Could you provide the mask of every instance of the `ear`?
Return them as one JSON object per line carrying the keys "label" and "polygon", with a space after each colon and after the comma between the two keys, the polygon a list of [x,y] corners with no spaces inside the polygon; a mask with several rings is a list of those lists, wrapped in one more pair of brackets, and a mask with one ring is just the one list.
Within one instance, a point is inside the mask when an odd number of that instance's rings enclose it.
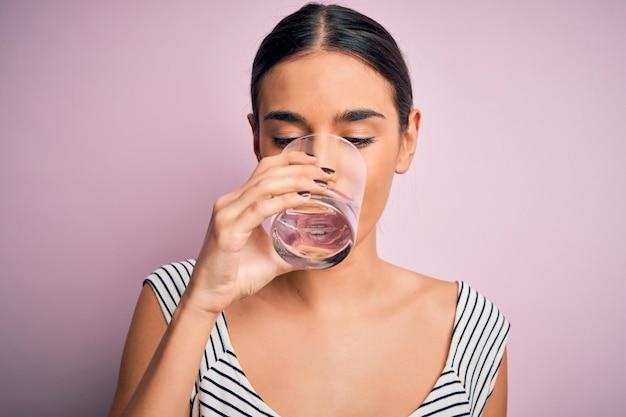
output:
{"label": "ear", "polygon": [[395,172],[398,174],[404,174],[410,167],[416,150],[418,133],[420,125],[421,115],[418,109],[413,109],[408,116],[408,124],[406,129],[402,134],[400,147],[396,164]]}
{"label": "ear", "polygon": [[253,147],[255,155],[256,155],[257,161],[261,161],[261,157],[259,139],[256,128],[254,115],[250,112],[247,116],[248,121],[252,131],[253,139]]}

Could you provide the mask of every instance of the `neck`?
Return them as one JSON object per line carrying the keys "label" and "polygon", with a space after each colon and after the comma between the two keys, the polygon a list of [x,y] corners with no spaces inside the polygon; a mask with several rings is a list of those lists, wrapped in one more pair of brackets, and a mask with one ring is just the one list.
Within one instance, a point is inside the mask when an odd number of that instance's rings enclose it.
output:
{"label": "neck", "polygon": [[339,264],[326,270],[316,271],[294,271],[278,278],[274,281],[276,286],[287,293],[294,296],[294,299],[306,308],[324,314],[336,315],[337,314],[346,315],[352,312],[357,313],[365,308],[380,295],[383,282],[382,278],[385,264],[378,256],[374,237],[363,241],[356,245],[348,257]]}

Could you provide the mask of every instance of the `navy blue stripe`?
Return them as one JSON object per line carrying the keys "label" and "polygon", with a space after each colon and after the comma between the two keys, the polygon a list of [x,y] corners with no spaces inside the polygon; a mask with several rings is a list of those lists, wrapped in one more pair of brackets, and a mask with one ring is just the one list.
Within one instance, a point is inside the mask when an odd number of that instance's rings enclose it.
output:
{"label": "navy blue stripe", "polygon": [[189,278],[187,272],[182,263],[177,262],[170,264],[174,269],[178,275],[179,281],[177,281],[176,285],[178,293],[182,296],[182,294],[185,290],[187,286],[186,282]]}
{"label": "navy blue stripe", "polygon": [[[163,271],[169,276],[170,280],[173,284],[178,296],[177,300],[180,300],[182,294],[177,285],[176,279],[174,278],[167,268],[164,267],[160,269]],[[169,264],[169,266],[173,267],[173,264]],[[180,279],[180,275],[179,273],[179,277]],[[168,291],[169,293],[169,288]]]}
{"label": "navy blue stripe", "polygon": [[202,401],[200,401],[200,404],[206,408],[219,415],[223,417],[233,417],[219,411],[211,406],[207,404]]}
{"label": "navy blue stripe", "polygon": [[[260,409],[253,403],[249,401],[245,398],[232,390],[222,385],[211,379],[207,380],[216,387],[221,390],[227,392],[238,399],[242,402],[255,409],[259,413],[269,417],[273,417]],[[201,387],[200,389],[204,392],[210,395],[219,401],[239,411],[243,414],[249,415],[237,407],[232,403],[218,397],[214,394],[206,390]],[[235,381],[238,387],[245,388],[237,381]]]}
{"label": "navy blue stripe", "polygon": [[[499,367],[501,361],[495,361],[490,364],[486,379],[480,388],[477,394],[476,398],[480,398],[485,388],[489,386],[495,375],[495,372],[492,373],[493,368],[496,367],[496,372]],[[489,355],[495,346],[495,342],[499,339],[506,322],[503,320],[498,330],[498,334],[496,338],[490,347],[488,354]],[[502,348],[508,332],[507,328],[502,338],[501,336],[500,342],[496,349],[496,352],[500,351]],[[491,391],[487,393],[487,398],[491,395]],[[486,403],[486,400],[481,409],[482,413],[482,409]],[[473,388],[478,390],[478,387]]]}
{"label": "navy blue stripe", "polygon": [[170,318],[172,317],[172,313],[168,307],[166,302],[160,292],[157,288],[155,283],[149,278],[148,278],[142,283],[148,283],[152,288],[157,297],[160,299],[162,307],[167,311],[169,319]]}
{"label": "navy blue stripe", "polygon": [[[471,293],[468,287],[464,287],[463,292],[468,294],[465,296],[465,302],[461,310],[461,313],[453,331],[453,339],[457,339],[459,343],[456,344],[455,351],[452,357],[452,362],[456,363],[457,354],[459,353],[459,349],[462,341],[463,340],[463,336],[466,330],[467,326],[461,326],[461,334],[457,336],[457,330],[459,330],[459,324],[469,321],[466,318],[469,305],[471,298]],[[470,318],[473,312],[473,311],[469,314]],[[460,305],[456,307],[460,309]],[[474,309],[476,304],[474,303]]]}
{"label": "navy blue stripe", "polygon": [[[478,303],[479,299],[478,294],[474,292],[469,294],[468,299],[469,304],[471,294],[474,295],[474,302],[470,313],[466,315],[467,307],[467,303],[463,313],[463,321],[464,325],[460,336],[458,340],[459,342],[457,346],[457,354],[462,346],[463,349],[460,353],[460,357],[457,362],[458,364],[457,368],[459,373],[461,373],[463,360],[465,356],[467,346],[471,340],[471,336],[465,344],[465,334],[467,330],[468,332],[470,319],[474,316]],[[464,376],[462,380],[465,380]],[[480,318],[479,316],[478,322]]]}
{"label": "navy blue stripe", "polygon": [[[186,269],[187,277],[190,278],[191,277],[194,264],[193,264],[188,260],[180,263],[181,266]],[[187,282],[184,282],[185,288],[187,287]]]}
{"label": "navy blue stripe", "polygon": [[[461,403],[456,403],[433,411],[427,414],[423,415],[423,417],[426,417],[434,415],[443,411],[448,410],[454,407],[466,405],[469,403],[465,402],[459,402]],[[453,417],[457,417],[468,416],[471,414],[467,412],[462,413],[464,414],[457,414]]]}
{"label": "navy blue stripe", "polygon": [[[218,338],[222,348],[222,352],[226,352],[226,348],[224,343],[224,339],[222,335],[220,330],[219,319],[218,320],[215,325],[215,328],[218,334]],[[223,317],[223,313],[221,313],[222,318]]]}
{"label": "navy blue stripe", "polygon": [[[493,333],[494,325],[490,322],[494,311],[494,307],[491,303],[491,309],[485,322],[480,327],[482,329],[479,336],[473,344],[474,346],[472,354],[470,357],[470,364],[472,359],[476,354],[480,345],[480,350],[477,357],[477,362],[479,362],[481,358],[487,358],[489,353],[488,351],[487,356],[482,356],[489,341],[489,336]],[[466,380],[469,380],[472,388],[469,391],[473,393],[470,397],[470,402],[473,402],[475,392],[474,390],[480,379],[482,374],[482,365],[479,369],[477,366],[470,371],[469,369],[466,375]],[[482,338],[487,330],[489,325],[489,334],[486,339]],[[478,326],[482,321],[482,314],[481,316],[481,322],[477,323]],[[484,361],[481,362],[484,364]],[[496,321],[497,323],[497,316]]]}
{"label": "navy blue stripe", "polygon": [[449,370],[442,372],[441,377],[446,376],[450,374],[455,373],[455,371],[453,370]]}
{"label": "navy blue stripe", "polygon": [[[484,388],[487,381],[484,379],[487,379],[489,375],[490,370],[487,371],[487,375],[482,377],[483,371],[485,368],[485,361],[483,361],[483,365],[478,371],[478,377],[475,382],[473,388],[474,392],[478,395],[477,398],[480,398],[481,393]],[[486,353],[484,357],[485,359],[489,357],[494,349],[495,345],[496,344],[501,333],[504,325],[503,319],[498,329],[497,329],[495,337],[488,346],[489,338],[485,341],[483,349],[487,349]],[[481,379],[483,381],[479,391],[478,383]],[[492,332],[496,329],[497,321],[492,327]],[[490,369],[493,365],[492,362]]]}
{"label": "navy blue stripe", "polygon": [[161,271],[163,271],[163,268],[160,268],[156,270],[151,274],[151,277],[156,277],[155,281],[159,281],[164,287],[166,291],[169,295],[171,300],[175,300],[174,299],[165,282],[161,275],[158,273]]}
{"label": "navy blue stripe", "polygon": [[[217,352],[215,346],[213,334],[212,333],[209,339],[213,355],[213,362],[217,362],[218,357]],[[206,350],[205,351],[206,353]],[[208,365],[207,366],[208,368]]]}
{"label": "navy blue stripe", "polygon": [[[260,400],[262,400],[260,396],[257,393],[243,385],[236,379],[218,369],[219,368],[213,368],[210,370],[229,380],[238,385],[247,392],[251,395],[259,399]],[[230,367],[233,369],[238,371],[239,372],[243,372],[237,368],[232,367],[232,364]],[[205,375],[204,379],[208,379]]]}
{"label": "navy blue stripe", "polygon": [[[482,323],[485,311],[486,304],[485,300],[477,295],[476,304],[477,307],[480,300],[482,305],[479,312],[476,323],[471,329],[466,343],[464,343],[464,349],[463,353],[459,362],[459,373],[463,372],[462,379],[467,382],[468,378],[468,375],[470,371],[469,366],[472,362],[473,354],[469,354],[469,348],[473,345],[475,350],[480,339],[474,339],[474,336]],[[462,364],[467,356],[466,367]],[[474,315],[472,313],[472,318]],[[469,320],[467,324],[469,325]],[[476,340],[476,343],[473,342]]]}
{"label": "navy blue stripe", "polygon": [[210,368],[209,367],[209,362],[208,358],[207,349],[205,348],[203,356],[205,364],[206,369]]}
{"label": "navy blue stripe", "polygon": [[[166,284],[163,278],[159,273],[159,270],[156,270],[152,275],[157,277],[159,281],[160,281],[170,298],[174,303],[176,306],[178,303],[178,301],[173,295]],[[160,270],[163,270],[162,267]]]}
{"label": "navy blue stripe", "polygon": [[[479,358],[485,358],[480,362],[484,365],[479,368],[475,368],[471,380],[471,385],[472,387],[471,392],[473,393],[470,399],[475,405],[474,398],[480,398],[480,392],[477,392],[478,383],[486,377],[482,375],[485,367],[485,361],[490,355],[493,348],[493,344],[497,341],[501,328],[496,331],[495,338],[492,340],[494,333],[498,324],[498,318],[496,315],[495,319],[495,323],[491,323],[488,321],[483,327],[483,332],[487,329],[487,325],[489,325],[489,333],[481,344],[482,348],[479,354]],[[492,303],[492,311],[495,311],[495,307]],[[489,318],[491,320],[491,313]],[[484,387],[484,380],[483,385]]]}
{"label": "navy blue stripe", "polygon": [[[237,372],[241,375],[245,377],[245,373],[239,368],[227,361],[220,357],[219,362],[222,363],[226,365],[232,369]],[[235,354],[229,350],[225,352],[236,358]]]}
{"label": "navy blue stripe", "polygon": [[[203,390],[203,392],[204,392],[212,397],[219,402],[238,412],[242,415],[249,417],[252,417],[252,415],[245,412],[239,408],[234,404],[227,401],[219,397],[215,394],[211,392]],[[225,389],[223,390],[229,392],[227,391],[229,390]]]}
{"label": "navy blue stripe", "polygon": [[[495,361],[492,365],[492,369],[495,365],[495,369],[492,374],[490,370],[489,377],[489,382],[491,382],[498,372],[501,364],[501,360],[496,362]],[[510,325],[507,325],[506,331],[502,337],[499,345],[498,350],[503,349],[503,346],[510,330]],[[492,392],[489,392],[486,399],[481,408],[479,415],[482,414],[483,411],[487,401],[491,396]]]}
{"label": "navy blue stripe", "polygon": [[[465,391],[457,391],[449,393],[448,393],[430,401],[426,402],[424,402],[420,408],[423,407],[427,406],[432,404],[450,397],[456,395],[463,394],[467,395]],[[466,398],[465,401],[467,402]]]}
{"label": "navy blue stripe", "polygon": [[437,390],[441,389],[454,384],[458,383],[458,381],[454,380],[456,381],[451,381],[437,386],[433,388],[431,392],[433,392]]}
{"label": "navy blue stripe", "polygon": [[[462,281],[460,282],[459,283],[459,293],[458,293],[456,305],[457,311],[459,311],[459,308],[461,300],[465,291],[465,285]],[[455,323],[454,326],[452,334],[454,335],[461,320],[461,315],[458,315],[458,318]]]}

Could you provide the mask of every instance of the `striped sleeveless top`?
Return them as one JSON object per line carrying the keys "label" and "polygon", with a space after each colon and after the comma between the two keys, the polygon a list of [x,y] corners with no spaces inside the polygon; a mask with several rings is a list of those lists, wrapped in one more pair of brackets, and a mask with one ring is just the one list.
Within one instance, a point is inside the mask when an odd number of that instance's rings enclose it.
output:
{"label": "striped sleeveless top", "polygon": [[[409,417],[443,417],[464,416],[477,417],[481,415],[486,402],[492,392],[509,332],[510,324],[497,308],[483,296],[462,282],[458,282],[459,287],[455,320],[448,356],[445,366],[434,387],[421,405]],[[212,417],[216,416],[231,417],[256,416],[279,417],[259,396],[246,378],[231,344],[225,318],[222,313],[218,318],[209,338],[190,398],[192,417]],[[196,260],[187,260],[163,266],[152,273],[144,282],[150,284],[156,295],[168,323],[188,283]]]}

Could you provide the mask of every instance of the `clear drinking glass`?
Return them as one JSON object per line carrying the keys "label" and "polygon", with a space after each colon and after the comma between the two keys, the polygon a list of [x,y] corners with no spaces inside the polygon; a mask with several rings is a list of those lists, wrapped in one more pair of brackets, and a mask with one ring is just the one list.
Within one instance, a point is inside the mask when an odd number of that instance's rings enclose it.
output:
{"label": "clear drinking glass", "polygon": [[295,139],[284,148],[283,153],[300,151],[317,157],[317,166],[334,171],[333,177],[324,191],[320,194],[312,194],[309,200],[301,206],[280,212],[271,220],[270,233],[274,248],[283,259],[299,269],[327,269],[337,264],[347,257],[355,243],[359,216],[366,180],[366,164],[360,152],[354,145],[344,138],[329,134],[312,134]]}

